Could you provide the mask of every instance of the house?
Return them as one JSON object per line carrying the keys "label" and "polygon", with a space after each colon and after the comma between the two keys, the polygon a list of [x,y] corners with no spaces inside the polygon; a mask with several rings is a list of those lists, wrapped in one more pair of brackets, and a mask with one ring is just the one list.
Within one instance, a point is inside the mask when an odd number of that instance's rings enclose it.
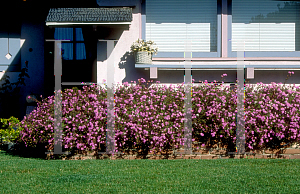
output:
{"label": "house", "polygon": [[[13,115],[21,119],[25,116],[27,107],[26,96],[32,94],[45,97],[53,95],[55,84],[54,68],[55,58],[55,45],[54,40],[63,40],[61,45],[62,53],[62,68],[61,85],[62,89],[80,85],[81,82],[94,83],[103,83],[104,78],[108,82],[120,83],[136,81],[140,78],[168,83],[181,83],[189,79],[190,75],[195,82],[207,80],[211,82],[221,79],[220,75],[227,73],[225,83],[235,83],[237,76],[237,65],[241,65],[244,70],[245,82],[252,84],[262,82],[266,84],[284,82],[288,71],[296,73],[288,79],[287,84],[300,84],[300,3],[296,1],[250,0],[130,0],[100,0],[86,1],[54,0],[47,2],[35,0],[11,0],[1,6],[0,57],[0,76],[9,75],[11,82],[15,82],[19,73],[27,61],[29,78],[25,80],[26,86],[22,87],[18,100],[0,102],[1,117],[7,117]],[[133,55],[129,53],[131,44],[139,38],[154,41],[160,50],[153,58],[153,64],[136,64]],[[9,110],[3,108],[3,104],[9,104]]]}

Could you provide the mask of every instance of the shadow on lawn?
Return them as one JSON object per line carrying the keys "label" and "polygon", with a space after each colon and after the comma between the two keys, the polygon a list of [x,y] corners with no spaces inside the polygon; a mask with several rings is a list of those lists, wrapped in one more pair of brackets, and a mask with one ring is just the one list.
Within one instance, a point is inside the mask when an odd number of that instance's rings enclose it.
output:
{"label": "shadow on lawn", "polygon": [[[49,155],[45,153],[50,151],[45,147],[49,144],[45,143],[39,143],[34,147],[26,147],[24,142],[18,142],[16,143],[0,143],[0,150],[4,151],[6,155],[8,155],[25,158],[32,158],[46,160],[60,159],[59,160],[64,159],[62,158],[68,159],[76,155],[80,155],[81,154],[86,155],[87,153],[83,151],[79,151],[74,148],[75,149],[70,150],[71,154],[68,155],[64,154],[55,154]],[[105,149],[105,145],[101,145],[99,151],[104,153]],[[64,149],[63,152],[65,151]]]}
{"label": "shadow on lawn", "polygon": [[46,144],[39,144],[35,147],[26,147],[24,143],[18,143],[14,144],[10,143],[5,143],[1,145],[0,144],[0,149],[6,152],[4,153],[13,156],[21,157],[26,158],[45,159],[47,158],[47,154],[44,153],[48,151],[47,150],[45,147]]}

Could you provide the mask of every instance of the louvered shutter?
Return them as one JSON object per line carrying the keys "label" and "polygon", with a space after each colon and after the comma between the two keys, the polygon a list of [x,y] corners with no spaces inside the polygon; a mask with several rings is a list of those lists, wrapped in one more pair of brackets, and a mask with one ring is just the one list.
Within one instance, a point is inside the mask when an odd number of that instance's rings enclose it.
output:
{"label": "louvered shutter", "polygon": [[299,19],[299,3],[295,2],[265,0],[264,0],[232,0],[232,51],[237,51],[237,43],[245,41],[245,51],[298,51],[300,46],[299,41]]}
{"label": "louvered shutter", "polygon": [[155,42],[159,48],[159,52],[184,52],[185,48],[185,41],[188,40],[192,41],[192,52],[217,52],[217,0],[167,0],[146,0],[146,40],[151,40]]}

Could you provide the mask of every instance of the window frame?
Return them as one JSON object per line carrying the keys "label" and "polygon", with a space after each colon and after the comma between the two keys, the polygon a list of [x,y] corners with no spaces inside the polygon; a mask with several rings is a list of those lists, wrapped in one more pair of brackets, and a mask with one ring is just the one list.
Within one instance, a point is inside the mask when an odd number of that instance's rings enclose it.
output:
{"label": "window frame", "polygon": [[81,61],[88,60],[87,58],[85,59],[76,59],[76,43],[84,43],[85,45],[86,41],[85,40],[81,41],[76,41],[76,28],[80,28],[78,27],[63,27],[66,28],[72,28],[73,32],[73,41],[63,42],[62,41],[62,45],[64,44],[68,44],[72,43],[73,45],[73,59],[69,60],[71,59],[63,59],[63,56],[62,59],[64,61]]}
{"label": "window frame", "polygon": [[[221,40],[222,33],[221,29],[222,29],[221,17],[222,7],[222,0],[217,0],[217,16],[216,14],[217,20],[217,51],[215,52],[192,52],[192,58],[217,58],[221,57],[221,53],[222,47],[221,49],[221,44],[222,38]],[[141,7],[141,37],[144,41],[145,40],[146,34],[146,1],[148,0],[146,0],[142,2]],[[157,55],[153,55],[153,59],[158,58],[184,58],[184,52],[158,52]]]}
{"label": "window frame", "polygon": [[[244,54],[245,58],[250,57],[299,57],[300,55],[300,51],[244,51]],[[237,51],[232,51],[232,41],[231,43],[232,37],[232,0],[227,0],[228,3],[227,4],[228,16],[227,14],[228,22],[228,27],[227,25],[228,31],[228,43],[227,47],[228,57],[232,58],[236,58],[237,56]]]}

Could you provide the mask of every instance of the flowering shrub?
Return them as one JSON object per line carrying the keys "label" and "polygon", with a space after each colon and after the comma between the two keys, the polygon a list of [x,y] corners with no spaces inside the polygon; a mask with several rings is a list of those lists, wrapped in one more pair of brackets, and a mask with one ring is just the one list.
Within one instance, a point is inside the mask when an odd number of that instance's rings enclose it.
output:
{"label": "flowering shrub", "polygon": [[142,154],[146,154],[150,151],[155,153],[172,149],[174,147],[178,148],[181,145],[183,145],[183,122],[184,114],[182,113],[184,96],[180,91],[176,92],[172,89],[169,91],[164,88],[159,90],[146,88],[142,83],[146,83],[144,79],[140,79],[140,84],[135,87],[129,87],[128,83],[125,83],[124,86],[120,92],[116,92],[116,128],[118,129],[116,134],[117,146],[120,152],[127,151],[126,148],[131,148],[135,147],[142,150]]}
{"label": "flowering shrub", "polygon": [[[292,90],[295,87],[289,88],[283,87],[282,89],[273,82],[271,86],[261,89],[257,92],[246,91],[246,108],[245,112],[246,118],[245,128],[247,136],[247,145],[250,149],[260,146],[277,149],[282,147],[282,143],[295,142],[300,140],[300,108],[299,110],[300,102],[300,92],[299,87],[296,87],[296,91]],[[263,83],[259,83],[260,86]]]}
{"label": "flowering shrub", "polygon": [[8,142],[12,142],[16,139],[17,139],[22,129],[18,127],[19,121],[18,119],[12,116],[8,119],[5,119],[1,118],[0,121],[0,137],[1,137],[3,141]]}
{"label": "flowering shrub", "polygon": [[[135,148],[139,153],[146,154],[150,152],[156,153],[182,147],[184,143],[184,91],[183,84],[177,86],[177,91],[174,87],[149,88],[145,87],[146,81],[142,78],[137,86],[133,87],[126,83],[115,91],[115,151],[128,153],[129,149]],[[300,99],[300,92],[299,87],[294,88],[280,87],[273,83],[268,88],[260,83],[257,91],[246,85],[245,118],[245,127],[246,149],[280,148],[283,143],[295,142],[300,140],[299,128],[300,124],[300,113],[299,109]],[[62,109],[63,147],[65,151],[78,150],[83,151],[100,150],[100,144],[106,144],[106,125],[107,119],[106,93],[105,89],[98,89],[93,85],[82,90],[67,90],[62,93]],[[236,123],[237,113],[243,113],[243,110],[237,110],[237,104],[236,91],[230,90],[228,86],[223,89],[218,88],[217,84],[208,86],[192,87],[192,140],[200,142],[204,145],[213,145],[219,143],[223,146],[227,146],[229,151],[233,151],[236,138]],[[45,100],[32,113],[21,122],[22,129],[20,137],[27,145],[33,146],[40,142],[48,143],[48,149],[53,148],[54,138],[54,95]],[[223,74],[222,78],[228,75]]]}
{"label": "flowering shrub", "polygon": [[[62,102],[61,106],[62,112],[63,144],[63,148],[66,150],[72,150],[76,149],[80,150],[97,149],[99,141],[101,143],[105,142],[105,134],[106,116],[105,109],[106,105],[104,100],[105,96],[104,90],[97,90],[95,86],[85,87],[83,91],[70,89],[65,90],[62,94]],[[37,108],[21,121],[21,124],[24,129],[21,133],[19,139],[24,142],[26,146],[34,147],[39,143],[48,143],[48,149],[52,149],[54,141],[54,96],[51,96],[39,103]]]}

